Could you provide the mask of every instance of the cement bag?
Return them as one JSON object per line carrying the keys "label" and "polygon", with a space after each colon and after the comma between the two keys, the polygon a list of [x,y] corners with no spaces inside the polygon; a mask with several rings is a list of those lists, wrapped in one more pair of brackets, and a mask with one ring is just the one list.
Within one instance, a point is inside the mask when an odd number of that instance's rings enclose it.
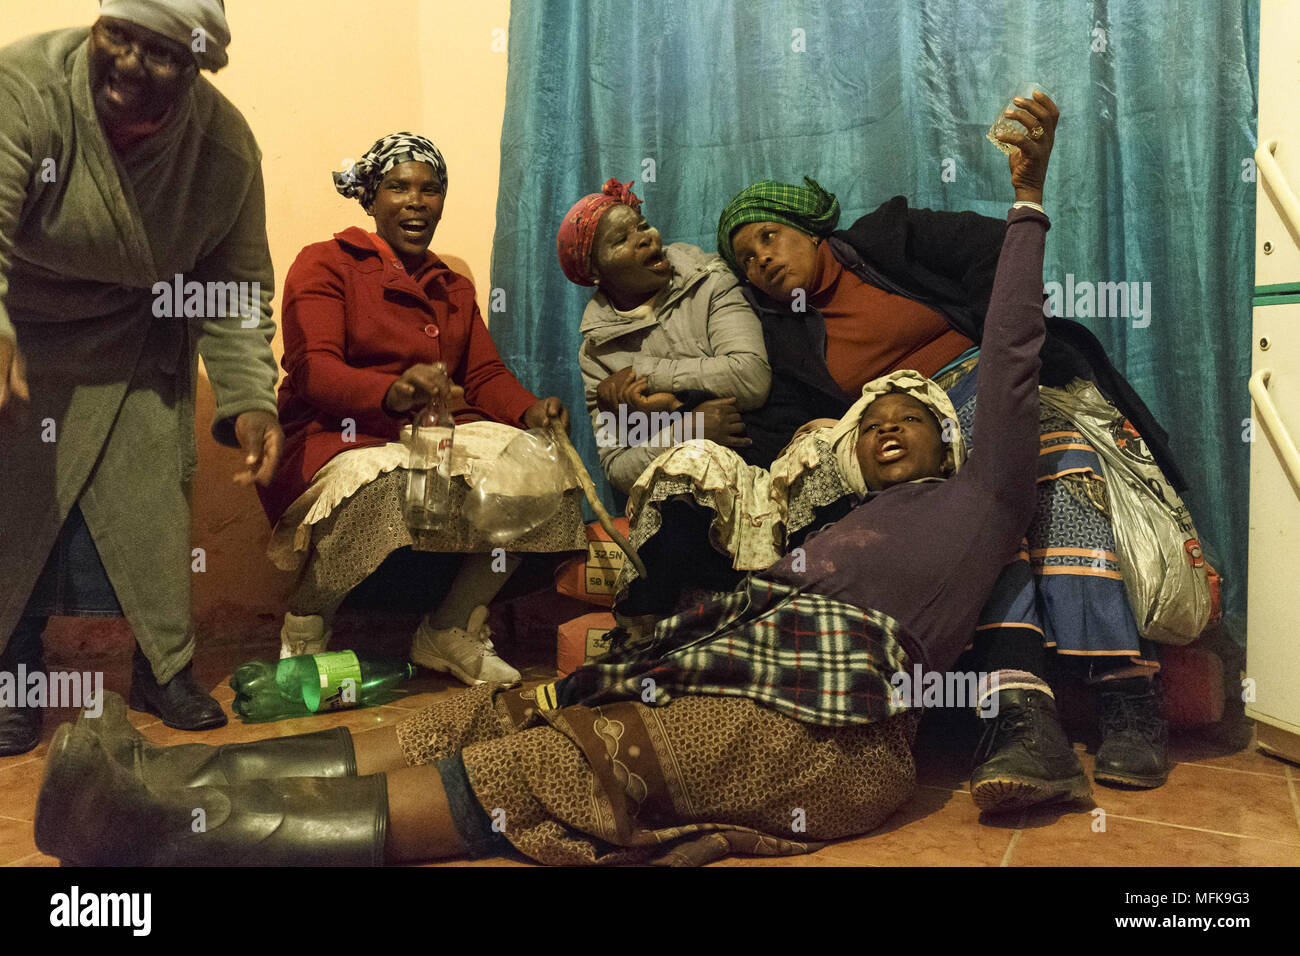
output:
{"label": "cement bag", "polygon": [[1091,443],[1101,458],[1118,560],[1127,594],[1140,634],[1153,641],[1177,645],[1187,644],[1198,638],[1208,623],[1212,605],[1209,573],[1188,508],[1165,479],[1141,437],[1119,411],[1108,403],[1092,383],[1075,380],[1067,389],[1040,388],[1041,404],[1064,415]]}

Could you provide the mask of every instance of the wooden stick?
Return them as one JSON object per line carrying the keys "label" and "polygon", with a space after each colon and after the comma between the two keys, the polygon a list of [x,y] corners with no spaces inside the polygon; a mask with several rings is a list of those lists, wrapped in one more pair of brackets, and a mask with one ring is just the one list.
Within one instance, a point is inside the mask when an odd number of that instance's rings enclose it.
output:
{"label": "wooden stick", "polygon": [[598,498],[594,484],[582,460],[558,421],[553,421],[549,424],[548,429],[557,446],[562,449],[583,489],[586,499],[597,516],[599,523],[632,562],[638,573],[643,578],[648,577],[646,569],[637,551],[615,525],[612,518]]}

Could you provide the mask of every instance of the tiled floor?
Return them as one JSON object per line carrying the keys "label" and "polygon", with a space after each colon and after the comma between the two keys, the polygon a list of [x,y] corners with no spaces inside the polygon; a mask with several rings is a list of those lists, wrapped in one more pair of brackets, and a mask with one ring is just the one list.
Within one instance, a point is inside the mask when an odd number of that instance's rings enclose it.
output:
{"label": "tiled floor", "polygon": [[[1253,746],[1233,754],[1189,734],[1175,734],[1170,750],[1176,763],[1166,786],[1154,791],[1124,791],[1095,786],[1092,802],[982,818],[970,799],[967,782],[970,743],[940,727],[928,727],[918,755],[920,786],[915,797],[874,834],[834,844],[808,857],[773,859],[729,858],[714,866],[1300,866],[1300,768],[1259,754]],[[241,724],[235,717],[227,727],[198,736],[168,729],[149,715],[132,712],[132,722],[157,744],[201,742],[219,744],[304,732],[342,724],[357,732],[392,724],[441,695],[455,692],[459,685],[429,674],[410,685],[411,696],[378,708],[257,726]],[[0,759],[0,866],[45,866],[58,864],[35,849],[32,822],[48,744],[58,723],[76,718],[73,711],[47,713],[42,746],[28,755]],[[228,709],[234,695],[226,682],[235,665],[253,656],[271,657],[271,646],[203,652],[196,660],[196,675]],[[122,660],[94,665],[104,671],[105,687],[125,694],[129,686],[129,664]],[[554,674],[546,664],[515,658],[526,665],[525,678],[538,681]],[[441,865],[522,865],[511,860],[461,861]],[[1092,770],[1092,756],[1076,743],[1086,770]]]}

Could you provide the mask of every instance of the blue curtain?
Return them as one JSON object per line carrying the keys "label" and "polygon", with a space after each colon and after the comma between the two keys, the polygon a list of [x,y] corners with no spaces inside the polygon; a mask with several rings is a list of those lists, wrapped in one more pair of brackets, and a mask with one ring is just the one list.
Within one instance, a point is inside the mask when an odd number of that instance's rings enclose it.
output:
{"label": "blue curtain", "polygon": [[[1244,611],[1248,493],[1247,392],[1253,263],[1258,33],[1258,1],[1170,4],[1133,0],[909,0],[905,3],[785,0],[675,0],[526,2],[511,4],[508,87],[492,280],[505,293],[506,311],[492,315],[492,332],[507,362],[535,392],[560,395],[574,412],[574,440],[598,481],[600,473],[576,364],[579,319],[590,292],[567,283],[557,264],[554,237],[564,211],[611,176],[635,181],[647,217],[666,238],[714,250],[717,214],[735,192],[757,179],[812,176],[841,198],[844,226],[898,193],[917,206],[1004,216],[1011,195],[1005,158],[983,136],[1020,81],[1036,82],[1055,97],[1063,113],[1045,192],[1052,221],[1044,279],[1060,283],[1059,310],[1090,326],[1165,427],[1194,490],[1187,496],[1203,539],[1227,576],[1226,607]],[[1111,315],[1110,293],[1088,304],[1099,283],[1122,283],[1138,293],[1123,315]]]}

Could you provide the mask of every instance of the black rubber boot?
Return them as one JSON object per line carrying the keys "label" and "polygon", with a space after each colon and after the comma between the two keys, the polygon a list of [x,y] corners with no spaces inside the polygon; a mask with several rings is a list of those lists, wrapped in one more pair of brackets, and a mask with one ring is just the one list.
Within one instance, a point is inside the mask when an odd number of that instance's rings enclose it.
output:
{"label": "black rubber boot", "polygon": [[1157,682],[1143,677],[1101,682],[1099,686],[1102,742],[1096,754],[1094,776],[1097,782],[1113,786],[1150,789],[1160,787],[1166,782],[1169,772],[1167,759],[1168,727]]}
{"label": "black rubber boot", "polygon": [[124,768],[136,767],[143,783],[150,788],[224,786],[253,780],[287,777],[335,777],[356,776],[355,750],[350,732],[343,726],[313,733],[218,746],[193,743],[167,747],[151,744],[128,721],[126,702],[116,693],[104,690],[101,716],[92,718],[83,711],[76,726],[98,737],[108,755]]}
{"label": "black rubber boot", "polygon": [[52,743],[36,811],[35,840],[38,848],[68,864],[96,866],[243,865],[275,866],[380,865],[383,861],[388,817],[386,775],[337,778],[287,778],[253,781],[227,786],[157,789],[145,786],[139,775],[110,757],[97,735],[67,723],[59,728]]}
{"label": "black rubber boot", "polygon": [[976,754],[977,766],[971,776],[971,792],[975,803],[982,811],[1001,812],[1054,801],[1086,798],[1092,793],[1089,781],[1061,726],[1052,697],[1037,690],[1011,689],[999,692],[997,717],[992,718]]}
{"label": "black rubber boot", "polygon": [[153,714],[161,719],[166,726],[187,731],[198,731],[224,726],[227,722],[226,714],[216,700],[199,686],[193,675],[193,663],[189,663],[165,684],[159,684],[155,678],[149,661],[137,645],[134,654],[130,705],[132,709]]}
{"label": "black rubber boot", "polygon": [[0,703],[0,757],[21,755],[35,749],[40,742],[42,722],[40,708],[16,705],[26,688],[19,686],[20,680],[25,683],[27,675],[45,670],[42,638],[47,618],[29,618],[21,620],[0,656],[0,673],[8,674],[15,692],[15,707]]}

